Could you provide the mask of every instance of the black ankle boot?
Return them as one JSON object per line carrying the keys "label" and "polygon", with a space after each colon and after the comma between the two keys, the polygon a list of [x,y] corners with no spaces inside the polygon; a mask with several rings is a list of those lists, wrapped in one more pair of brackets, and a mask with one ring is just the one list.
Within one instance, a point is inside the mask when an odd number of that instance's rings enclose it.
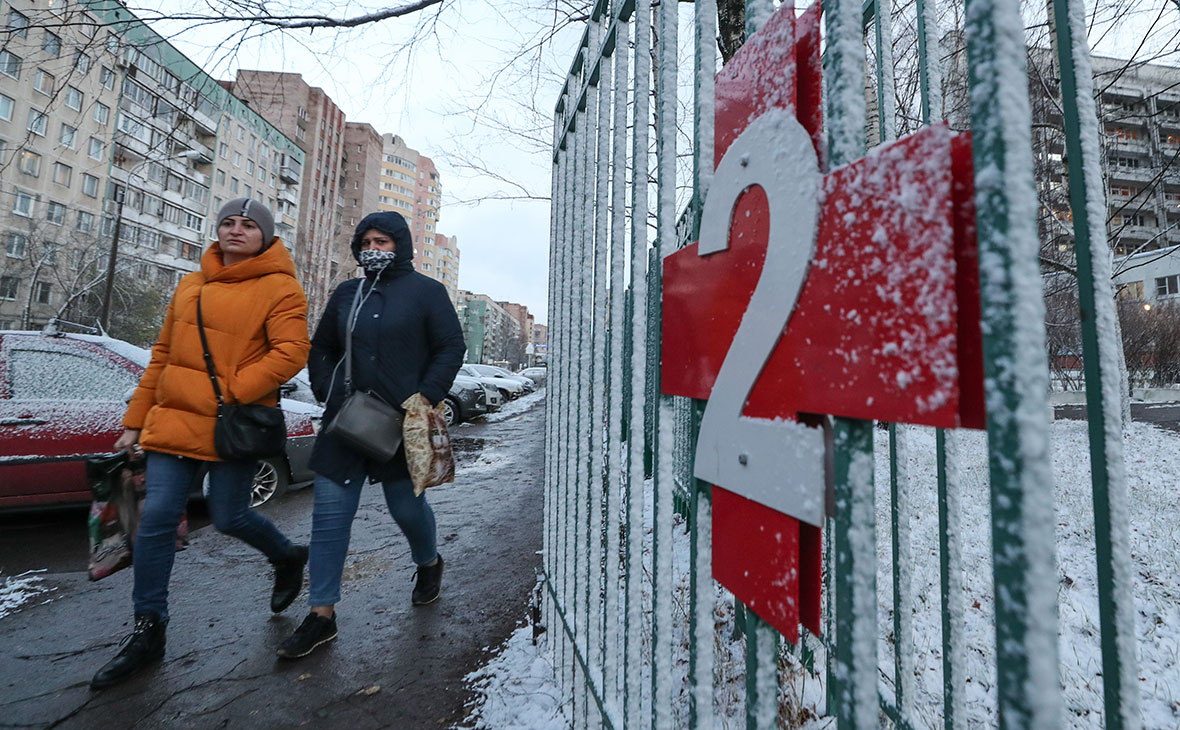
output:
{"label": "black ankle boot", "polygon": [[162,621],[156,613],[136,614],[134,630],[120,642],[125,644],[119,654],[100,669],[91,680],[90,687],[94,690],[101,690],[123,682],[145,667],[163,657],[165,650],[165,632],[168,621]]}
{"label": "black ankle boot", "polygon": [[441,591],[441,582],[444,566],[444,562],[440,554],[433,565],[419,566],[415,574],[417,579],[415,587],[412,592],[412,605],[425,605],[433,602],[438,599]]}
{"label": "black ankle boot", "polygon": [[290,605],[302,590],[304,568],[308,560],[308,546],[295,546],[291,554],[288,558],[278,561],[272,561],[275,569],[274,585],[270,605],[272,612],[279,613]]}

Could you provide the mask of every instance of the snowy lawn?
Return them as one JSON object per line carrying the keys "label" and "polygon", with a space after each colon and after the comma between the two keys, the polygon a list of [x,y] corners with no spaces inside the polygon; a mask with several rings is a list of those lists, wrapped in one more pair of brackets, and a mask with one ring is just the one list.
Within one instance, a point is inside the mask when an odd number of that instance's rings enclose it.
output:
{"label": "snowy lawn", "polygon": [[[1180,498],[1180,434],[1134,423],[1126,436],[1126,462],[1129,491],[1143,728],[1180,728]],[[1053,468],[1056,490],[1060,676],[1064,690],[1064,728],[1102,728],[1102,684],[1087,431],[1084,421],[1058,421],[1052,425]],[[994,727],[996,699],[992,618],[989,502],[985,433],[964,431],[959,434],[966,688],[963,707],[969,727]],[[938,528],[934,431],[915,427],[908,431],[911,517],[912,595],[914,727],[941,728],[942,688],[941,616],[938,574]],[[533,645],[531,625],[523,625],[486,666],[467,677],[477,696],[466,725],[491,730],[545,730],[569,727],[570,706],[555,678],[549,640],[560,627],[552,627]],[[744,728],[744,654],[741,642],[732,640],[733,613],[730,596],[719,588],[716,606],[716,728]],[[889,536],[887,433],[877,429],[879,645],[880,690],[892,699],[892,559]],[[791,718],[792,727],[834,728],[834,721],[823,716],[822,649],[813,674],[803,669],[791,654],[784,654],[785,680],[780,692],[781,718]],[[683,681],[687,673],[688,538],[677,528],[674,563],[676,676]],[[682,690],[674,699],[677,726],[685,726],[688,696]]]}
{"label": "snowy lawn", "polygon": [[535,392],[520,397],[504,404],[498,412],[488,414],[484,417],[486,422],[491,423],[502,421],[522,413],[530,408],[544,397],[545,391],[544,387],[540,387]]}

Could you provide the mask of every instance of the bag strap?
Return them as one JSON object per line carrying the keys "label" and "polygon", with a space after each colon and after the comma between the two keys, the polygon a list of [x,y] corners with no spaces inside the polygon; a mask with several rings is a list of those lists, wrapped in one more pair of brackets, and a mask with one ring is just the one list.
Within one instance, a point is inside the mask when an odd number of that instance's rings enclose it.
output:
{"label": "bag strap", "polygon": [[203,324],[201,301],[201,297],[203,290],[202,286],[198,293],[197,312],[197,324],[203,351],[203,355],[206,369],[211,380],[214,392],[219,406],[224,406],[225,404],[219,384],[216,375],[213,361],[208,344]]}
{"label": "bag strap", "polygon": [[345,368],[345,396],[351,395],[353,391],[351,373],[352,347],[352,335],[356,320],[359,315],[359,310],[364,282],[363,278],[357,288],[350,310],[346,335]]}

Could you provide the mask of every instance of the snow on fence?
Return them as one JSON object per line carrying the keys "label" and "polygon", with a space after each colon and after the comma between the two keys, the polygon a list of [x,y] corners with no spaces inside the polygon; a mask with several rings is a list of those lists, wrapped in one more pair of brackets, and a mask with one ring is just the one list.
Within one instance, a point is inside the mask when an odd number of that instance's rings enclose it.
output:
{"label": "snow on fence", "polygon": [[[733,713],[718,706],[719,655],[743,639],[746,653],[745,714],[748,729],[783,724],[781,663],[787,655],[820,673],[827,695],[826,712],[842,728],[975,726],[981,679],[968,677],[966,589],[960,526],[977,500],[962,500],[955,430],[936,431],[936,484],[918,484],[909,476],[909,426],[890,423],[884,449],[869,420],[827,417],[830,492],[823,530],[823,621],[790,648],[761,612],[734,603],[739,636],[730,636],[717,608],[711,487],[693,476],[704,401],[661,394],[664,260],[698,235],[714,168],[716,2],[596,1],[555,110],[550,268],[551,367],[546,434],[543,621],[576,728],[714,728]],[[965,21],[979,270],[979,301],[989,459],[992,594],[994,687],[984,717],[1004,728],[1062,728],[1052,476],[1048,468],[1047,373],[1038,264],[1029,108],[1019,1],[967,0]],[[1081,0],[1057,0],[1053,7],[1069,148],[1070,180],[1083,310],[1091,312],[1084,336],[1106,728],[1139,728],[1126,504],[1109,251],[1103,232],[1095,114]],[[892,33],[889,0],[824,0],[823,170],[855,162],[865,155],[865,137],[886,144],[894,138]],[[941,119],[941,70],[932,54],[938,34],[932,0],[916,0],[922,121]],[[916,606],[928,594],[915,582],[914,567],[937,574],[941,636],[915,635]],[[931,674],[914,663],[933,654],[941,664],[942,706],[917,708],[919,675]],[[912,531],[932,526],[912,505],[937,503],[937,556],[920,554]],[[746,0],[747,39],[772,22],[773,0]],[[866,119],[866,41],[875,48],[877,118]],[[693,69],[682,69],[678,35],[686,27],[694,34]],[[677,141],[690,129],[692,174],[677,170]],[[680,119],[684,74],[692,77],[691,119]],[[877,535],[879,501],[887,502],[888,529]],[[677,200],[678,183],[689,183],[691,198]],[[689,550],[676,552],[686,528]],[[891,593],[878,591],[880,574]]]}

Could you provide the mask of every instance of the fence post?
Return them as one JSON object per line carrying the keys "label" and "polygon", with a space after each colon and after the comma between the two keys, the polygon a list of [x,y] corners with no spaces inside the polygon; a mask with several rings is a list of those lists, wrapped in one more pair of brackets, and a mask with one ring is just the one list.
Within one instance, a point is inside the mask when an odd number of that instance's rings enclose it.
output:
{"label": "fence post", "polygon": [[1002,730],[1051,730],[1060,726],[1060,690],[1058,681],[1054,520],[1046,415],[1048,385],[1041,278],[1038,267],[1037,205],[1032,166],[1030,103],[1027,94],[1013,92],[1027,87],[1026,53],[1019,0],[966,0],[965,17],[975,178],[991,492],[999,722]]}
{"label": "fence post", "polygon": [[1111,252],[1105,233],[1106,205],[1100,167],[1099,128],[1084,19],[1085,7],[1074,0],[1054,0],[1051,31],[1056,33],[1069,173],[1069,190],[1075,237],[1093,494],[1106,727],[1110,730],[1133,730],[1140,725],[1138,677],[1135,649],[1135,620],[1133,574],[1130,558],[1128,500],[1124,468],[1116,315],[1113,302]]}

